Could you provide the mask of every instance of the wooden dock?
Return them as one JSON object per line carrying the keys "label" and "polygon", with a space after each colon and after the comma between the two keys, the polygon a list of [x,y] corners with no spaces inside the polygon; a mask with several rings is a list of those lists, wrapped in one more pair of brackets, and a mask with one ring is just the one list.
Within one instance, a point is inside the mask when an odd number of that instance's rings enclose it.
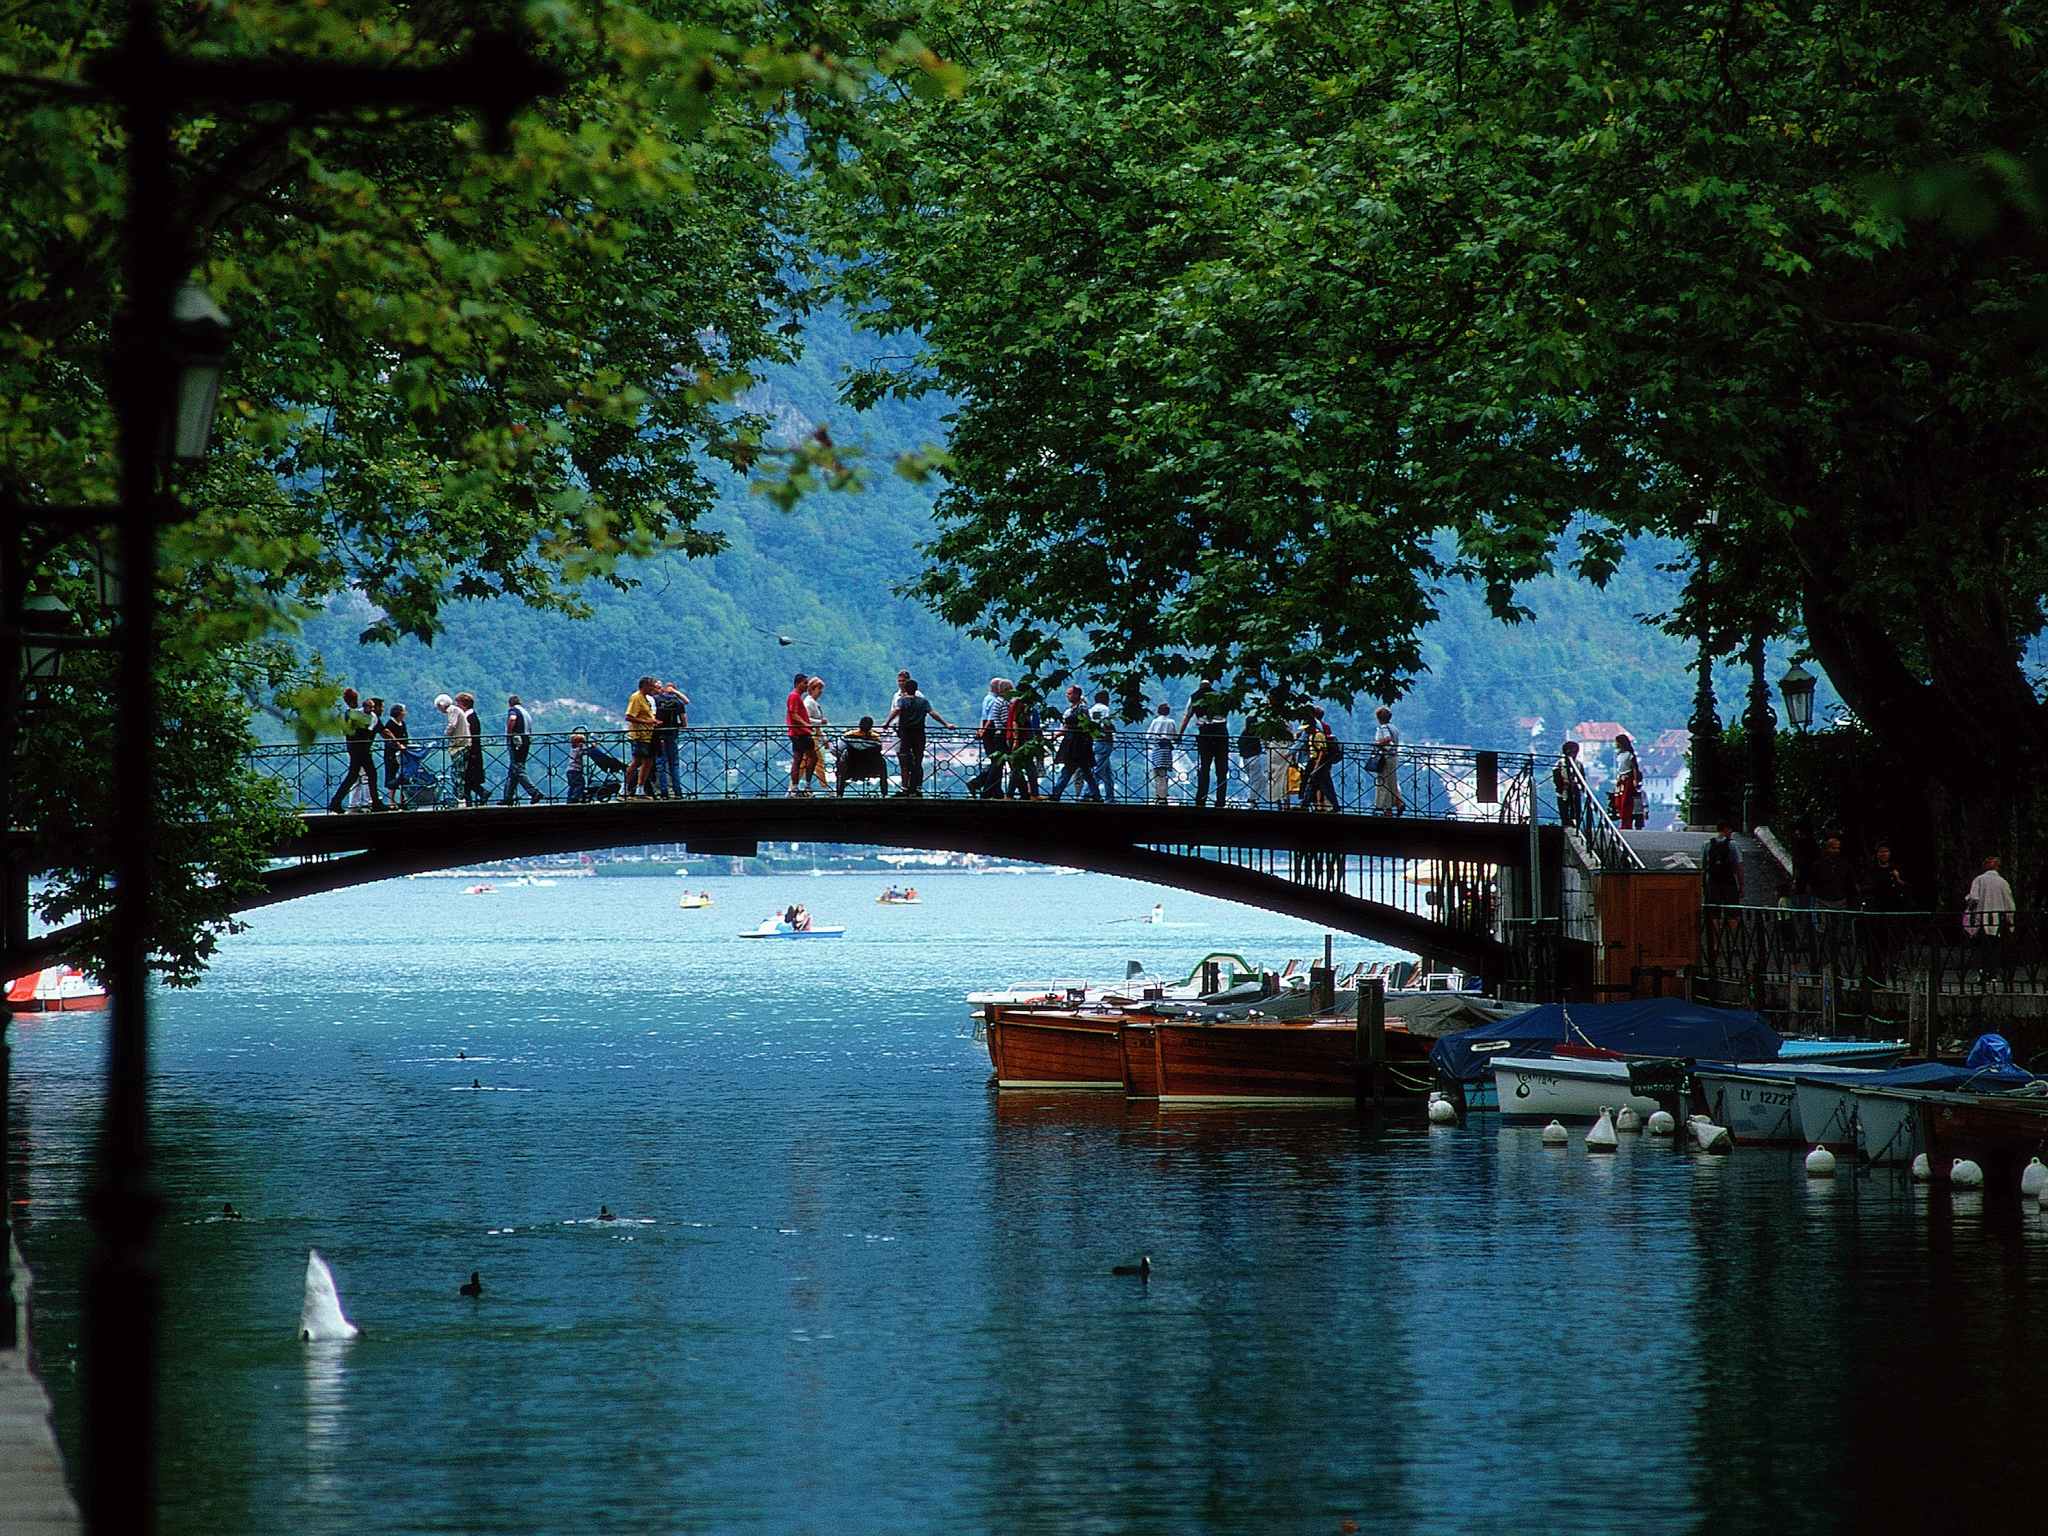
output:
{"label": "wooden dock", "polygon": [[67,1487],[52,1424],[50,1403],[39,1378],[29,1369],[28,1332],[29,1274],[16,1250],[12,1264],[16,1295],[0,1295],[0,1306],[7,1306],[14,1314],[16,1347],[0,1350],[0,1536],[75,1536],[82,1528],[79,1511]]}

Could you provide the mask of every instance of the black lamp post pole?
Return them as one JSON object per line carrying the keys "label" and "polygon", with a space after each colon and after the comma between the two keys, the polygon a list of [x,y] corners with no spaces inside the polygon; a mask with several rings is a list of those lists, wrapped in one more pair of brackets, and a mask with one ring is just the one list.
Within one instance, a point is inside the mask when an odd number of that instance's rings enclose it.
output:
{"label": "black lamp post pole", "polygon": [[1714,658],[1708,605],[1709,563],[1703,550],[1695,575],[1699,615],[1699,627],[1696,694],[1690,726],[1692,766],[1690,778],[1691,822],[1712,825],[1722,815],[1724,791],[1721,758],[1721,728],[1717,712],[1712,673]]}
{"label": "black lamp post pole", "polygon": [[1778,722],[1770,700],[1770,689],[1765,677],[1764,635],[1760,629],[1753,631],[1748,642],[1748,659],[1751,676],[1744,722],[1749,790],[1745,832],[1770,823],[1775,815],[1775,736]]}

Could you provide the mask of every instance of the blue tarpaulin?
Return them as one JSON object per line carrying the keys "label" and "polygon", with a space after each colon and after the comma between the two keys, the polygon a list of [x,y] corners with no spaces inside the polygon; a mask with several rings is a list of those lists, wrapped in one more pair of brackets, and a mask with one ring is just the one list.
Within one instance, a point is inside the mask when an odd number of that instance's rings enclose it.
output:
{"label": "blue tarpaulin", "polygon": [[[2009,1063],[1978,1068],[1936,1062],[1931,1062],[1856,1075],[1853,1081],[1856,1088],[1914,1088],[1959,1092],[2000,1092],[2024,1085],[2034,1079],[2028,1072]],[[1840,1083],[1840,1077],[1829,1077],[1829,1081]]]}
{"label": "blue tarpaulin", "polygon": [[1430,1055],[1440,1073],[1453,1080],[1472,1081],[1484,1078],[1496,1056],[1543,1056],[1560,1043],[1587,1044],[1630,1055],[1702,1058],[1731,1062],[1774,1060],[1782,1039],[1752,1011],[1716,1008],[1677,999],[1656,999],[1599,1005],[1546,1005],[1504,1021],[1439,1037]]}

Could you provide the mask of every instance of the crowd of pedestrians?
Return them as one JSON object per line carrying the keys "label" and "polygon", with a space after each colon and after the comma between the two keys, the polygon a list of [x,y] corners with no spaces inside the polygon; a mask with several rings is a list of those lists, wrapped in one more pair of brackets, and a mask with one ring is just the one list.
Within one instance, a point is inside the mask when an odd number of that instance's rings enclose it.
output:
{"label": "crowd of pedestrians", "polygon": [[[1201,680],[1177,717],[1170,700],[1157,700],[1133,750],[1144,766],[1139,784],[1118,783],[1118,717],[1109,691],[1068,684],[1059,707],[1046,707],[1008,678],[991,678],[974,727],[967,791],[973,797],[1111,803],[1133,791],[1157,804],[1169,803],[1191,730],[1195,805],[1247,804],[1335,811],[1341,805],[1334,775],[1346,752],[1321,708],[1312,709],[1295,730],[1248,720],[1235,738],[1221,679],[1213,674]],[[432,703],[443,720],[437,773],[426,743],[413,740],[404,707],[349,689],[342,696],[341,725],[348,765],[328,809],[396,809],[428,803],[490,804],[486,727],[471,692],[440,693]],[[834,738],[823,676],[796,672],[785,700],[789,796],[844,795],[849,786],[873,781],[882,795],[896,794],[923,796],[933,762],[929,728],[953,729],[906,668],[882,721],[867,713]],[[565,798],[572,803],[592,799],[667,800],[685,796],[680,744],[689,726],[689,696],[677,683],[649,674],[641,676],[624,705],[623,761],[585,729],[569,733]],[[499,753],[505,775],[495,797],[504,805],[550,798],[534,777],[535,719],[518,694],[507,695]],[[1402,744],[1389,708],[1381,707],[1364,768],[1378,813],[1406,811],[1397,770]],[[382,744],[382,781],[374,755]]]}

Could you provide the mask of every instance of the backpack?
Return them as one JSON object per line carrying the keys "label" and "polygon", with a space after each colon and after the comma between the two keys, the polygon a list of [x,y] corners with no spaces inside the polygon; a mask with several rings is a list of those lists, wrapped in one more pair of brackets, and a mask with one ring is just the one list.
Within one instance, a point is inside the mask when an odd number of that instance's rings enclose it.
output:
{"label": "backpack", "polygon": [[1333,764],[1344,760],[1343,742],[1325,729],[1324,738],[1324,760]]}
{"label": "backpack", "polygon": [[1729,843],[1717,837],[1709,842],[1706,853],[1705,868],[1708,880],[1718,882],[1732,881],[1735,869],[1734,851]]}

